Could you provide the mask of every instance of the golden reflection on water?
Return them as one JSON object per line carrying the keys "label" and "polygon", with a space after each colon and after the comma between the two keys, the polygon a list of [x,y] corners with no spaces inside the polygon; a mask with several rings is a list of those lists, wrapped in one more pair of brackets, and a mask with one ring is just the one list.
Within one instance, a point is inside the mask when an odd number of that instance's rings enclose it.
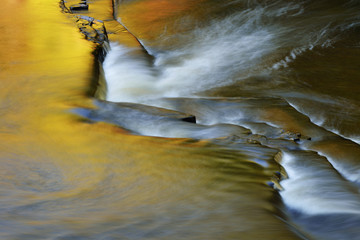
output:
{"label": "golden reflection on water", "polygon": [[[1,113],[0,144],[2,203],[5,207],[1,222],[17,225],[16,229],[7,226],[2,234],[8,239],[23,238],[30,235],[35,239],[78,236],[98,239],[102,236],[134,238],[139,233],[154,234],[153,240],[165,232],[170,236],[183,237],[191,234],[199,239],[232,239],[240,236],[251,239],[273,235],[280,239],[293,239],[297,238],[275,214],[277,210],[273,204],[277,193],[265,184],[272,176],[272,172],[267,172],[256,164],[249,161],[247,155],[214,148],[206,141],[189,141],[181,139],[164,139],[133,136],[118,128],[104,123],[87,124],[69,112],[74,106],[93,107],[86,95],[91,77],[94,58],[91,53],[94,47],[90,42],[85,41],[73,24],[59,10],[56,2],[40,0],[12,1],[6,1],[1,9],[2,23],[5,23],[6,37],[1,42],[0,62],[1,66],[0,109]],[[170,4],[172,8],[189,6],[167,2],[161,2]],[[278,166],[269,154],[269,161],[275,170]],[[151,3],[151,7],[161,6]],[[263,232],[255,230],[261,227]]]}
{"label": "golden reflection on water", "polygon": [[[137,38],[145,40],[151,40],[160,36],[164,37],[169,35],[178,33],[186,24],[185,22],[177,22],[179,16],[184,12],[194,12],[198,11],[197,7],[206,0],[200,0],[196,1],[190,0],[175,1],[165,0],[157,1],[148,0],[144,1],[133,1],[119,5],[117,16],[121,17],[121,21],[130,29],[131,29]],[[196,17],[196,14],[192,15]]]}

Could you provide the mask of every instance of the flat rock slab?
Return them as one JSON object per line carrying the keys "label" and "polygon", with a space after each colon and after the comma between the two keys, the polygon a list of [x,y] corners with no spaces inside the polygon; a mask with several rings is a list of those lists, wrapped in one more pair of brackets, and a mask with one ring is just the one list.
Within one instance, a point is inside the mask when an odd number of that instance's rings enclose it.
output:
{"label": "flat rock slab", "polygon": [[154,136],[170,138],[182,138],[205,139],[211,139],[232,136],[237,136],[246,142],[247,137],[251,134],[250,130],[242,127],[230,124],[224,124],[206,125],[196,124],[196,119],[194,115],[192,115],[172,110],[135,103],[118,103],[99,100],[94,100],[94,103],[97,108],[93,109],[83,108],[76,108],[73,112],[85,118],[91,122],[105,122],[116,125],[133,133],[148,136]]}
{"label": "flat rock slab", "polygon": [[196,123],[196,117],[192,115],[185,113],[177,111],[146,105],[134,103],[127,103],[123,102],[117,103],[99,100],[95,100],[95,104],[104,111],[118,112],[122,112],[131,110],[132,111],[141,112],[144,114],[160,118],[165,118],[179,120],[192,123]]}
{"label": "flat rock slab", "polygon": [[75,112],[91,120],[96,121],[104,121],[111,122],[115,124],[119,121],[124,120],[124,118],[138,116],[138,118],[146,119],[154,121],[155,120],[160,120],[164,119],[169,120],[178,120],[187,122],[192,123],[196,123],[196,117],[192,115],[184,113],[163,108],[160,108],[141,104],[133,103],[117,103],[99,100],[94,100],[94,104],[99,108],[95,109],[77,109]]}

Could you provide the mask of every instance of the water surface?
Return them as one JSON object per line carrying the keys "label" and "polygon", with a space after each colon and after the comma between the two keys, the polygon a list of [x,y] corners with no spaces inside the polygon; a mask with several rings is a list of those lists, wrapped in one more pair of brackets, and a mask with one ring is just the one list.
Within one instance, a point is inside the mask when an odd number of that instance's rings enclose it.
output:
{"label": "water surface", "polygon": [[[100,0],[89,2],[89,11],[80,14],[98,17],[108,23],[110,44],[102,66],[107,87],[106,95],[100,100],[89,95],[97,63],[92,53],[96,46],[82,37],[69,15],[62,13],[57,2],[29,0],[2,2],[0,26],[5,34],[1,40],[0,57],[1,100],[0,104],[0,187],[1,200],[0,239],[305,239],[359,239],[360,220],[359,73],[359,46],[360,7],[357,1],[246,1],[184,0],[180,1],[156,0],[118,1],[115,5],[115,17],[132,35],[112,21],[111,1]],[[174,111],[196,116],[196,123],[181,121]]]}

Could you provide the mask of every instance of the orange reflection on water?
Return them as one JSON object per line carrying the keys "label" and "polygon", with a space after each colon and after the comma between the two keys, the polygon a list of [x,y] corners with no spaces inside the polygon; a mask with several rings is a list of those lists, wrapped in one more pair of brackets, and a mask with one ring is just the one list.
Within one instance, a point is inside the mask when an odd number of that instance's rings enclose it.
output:
{"label": "orange reflection on water", "polygon": [[176,23],[176,19],[184,15],[184,13],[191,11],[195,11],[198,5],[205,0],[200,0],[196,1],[192,0],[183,0],[179,1],[163,0],[156,1],[150,0],[143,1],[134,1],[127,3],[120,3],[118,10],[118,15],[123,23],[131,30],[131,32],[141,39],[148,40],[161,36],[174,33],[180,31],[179,27],[174,29],[172,25],[174,24],[181,25],[181,22]]}

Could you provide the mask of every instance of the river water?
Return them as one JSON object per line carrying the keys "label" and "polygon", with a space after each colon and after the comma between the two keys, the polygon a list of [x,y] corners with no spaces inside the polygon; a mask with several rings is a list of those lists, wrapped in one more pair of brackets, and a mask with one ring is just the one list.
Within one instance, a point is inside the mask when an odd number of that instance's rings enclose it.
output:
{"label": "river water", "polygon": [[[21,49],[10,51],[10,59],[1,57],[3,83],[1,113],[1,202],[0,239],[294,239],[355,240],[360,238],[360,2],[352,0],[287,1],[225,0],[124,0],[115,1],[113,8],[104,7],[111,14],[101,20],[110,21],[113,15],[141,45],[134,47],[114,39],[108,31],[111,40],[102,66],[103,78],[106,83],[106,94],[97,98],[86,93],[95,60],[87,50],[89,43],[68,29],[75,28],[61,14],[57,4],[40,6],[41,0],[29,0],[22,11],[26,14],[17,20],[16,26],[22,26],[26,36],[10,33],[15,42],[7,39],[4,49]],[[178,119],[188,115],[196,116],[196,123]],[[105,0],[89,1],[90,16],[92,4],[105,4]],[[12,9],[23,4],[8,1],[7,8]],[[42,27],[35,20],[50,22],[54,25]],[[18,71],[23,64],[28,67],[21,76]],[[51,29],[55,25],[66,37]],[[36,19],[31,23],[24,21],[29,17]],[[9,24],[4,17],[0,23]],[[39,31],[28,31],[26,26]],[[23,38],[32,42],[22,43]]]}

